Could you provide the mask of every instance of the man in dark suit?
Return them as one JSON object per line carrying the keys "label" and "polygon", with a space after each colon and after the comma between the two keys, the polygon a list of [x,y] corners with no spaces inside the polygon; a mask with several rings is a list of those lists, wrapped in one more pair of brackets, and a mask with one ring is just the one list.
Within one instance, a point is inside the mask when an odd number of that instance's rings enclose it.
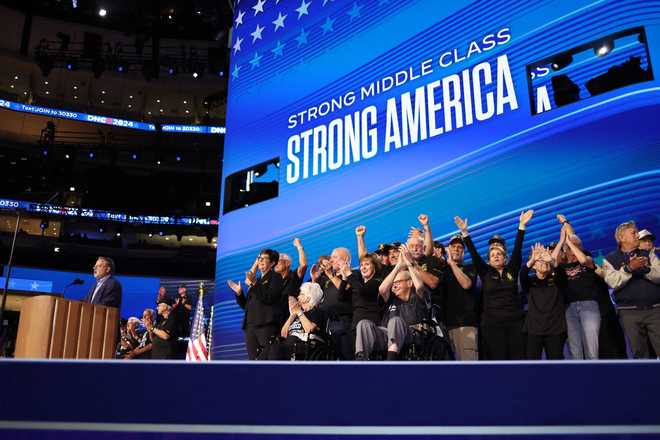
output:
{"label": "man in dark suit", "polygon": [[96,262],[93,268],[93,273],[96,281],[83,301],[93,304],[111,307],[120,308],[122,296],[122,287],[118,280],[113,277],[115,270],[114,262],[111,258],[105,257],[99,257]]}
{"label": "man in dark suit", "polygon": [[[245,283],[249,288],[246,298],[239,282],[228,281],[229,286],[235,292],[238,305],[245,310],[244,318],[242,327],[245,332],[246,346],[250,360],[256,359],[259,353],[259,349],[264,347],[269,341],[271,337],[279,334],[280,330],[280,304],[283,287],[283,281],[281,276],[272,269],[279,261],[279,252],[269,249],[264,249],[260,254],[252,269],[246,273]],[[256,278],[256,268],[261,272],[261,278]]]}

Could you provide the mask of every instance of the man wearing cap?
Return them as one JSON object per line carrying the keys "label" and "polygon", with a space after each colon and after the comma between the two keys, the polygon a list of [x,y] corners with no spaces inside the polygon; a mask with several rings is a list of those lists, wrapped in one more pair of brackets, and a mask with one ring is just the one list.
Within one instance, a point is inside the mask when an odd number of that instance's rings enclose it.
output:
{"label": "man wearing cap", "polygon": [[476,273],[472,265],[464,266],[464,243],[461,235],[455,235],[450,239],[446,252],[447,265],[442,269],[444,290],[442,302],[443,319],[448,329],[448,335],[453,348],[456,359],[461,361],[478,360],[477,329],[478,321],[476,305],[477,303],[473,287],[475,283]]}
{"label": "man wearing cap", "polygon": [[625,333],[629,340],[634,357],[638,359],[648,358],[649,353],[647,337],[656,353],[660,353],[660,262],[654,252],[640,249],[640,240],[635,222],[629,221],[619,225],[615,232],[615,238],[618,244],[618,248],[606,256],[603,265],[605,280],[614,291],[620,318]]}
{"label": "man wearing cap", "polygon": [[644,250],[651,252],[655,252],[655,245],[654,243],[656,238],[654,234],[647,229],[642,229],[644,230],[639,231],[638,235],[639,241],[639,249]]}

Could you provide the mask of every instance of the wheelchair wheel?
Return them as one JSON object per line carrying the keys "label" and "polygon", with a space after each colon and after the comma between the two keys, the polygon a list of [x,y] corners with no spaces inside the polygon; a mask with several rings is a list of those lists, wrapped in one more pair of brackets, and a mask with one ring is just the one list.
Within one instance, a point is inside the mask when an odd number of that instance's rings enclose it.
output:
{"label": "wheelchair wheel", "polygon": [[423,359],[428,360],[440,360],[444,361],[455,360],[455,358],[450,345],[446,339],[436,336],[432,336],[426,341],[424,349]]}

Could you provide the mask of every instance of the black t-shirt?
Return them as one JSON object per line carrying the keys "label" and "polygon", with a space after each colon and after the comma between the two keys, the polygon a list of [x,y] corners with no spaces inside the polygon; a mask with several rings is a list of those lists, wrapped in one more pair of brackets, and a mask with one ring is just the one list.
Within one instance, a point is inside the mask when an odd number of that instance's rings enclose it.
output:
{"label": "black t-shirt", "polygon": [[353,271],[351,275],[348,279],[348,283],[351,285],[351,289],[344,290],[346,293],[342,296],[351,294],[352,298],[353,313],[352,328],[356,328],[358,322],[364,319],[369,320],[377,324],[380,322],[381,308],[379,302],[379,287],[384,277],[381,273],[377,273],[365,283],[361,274],[359,271]]}
{"label": "black t-shirt", "polygon": [[299,294],[299,290],[302,283],[302,279],[298,275],[297,270],[291,270],[288,275],[283,281],[283,296],[287,297],[290,296],[297,298]]}
{"label": "black t-shirt", "polygon": [[[174,298],[173,305],[172,313],[175,321],[176,321],[177,331],[178,335],[187,336],[190,331],[190,317],[192,309],[192,300],[187,294],[183,296],[178,295]],[[191,306],[191,310],[189,310],[184,306],[187,304]],[[177,305],[177,300],[179,302]]]}
{"label": "black t-shirt", "polygon": [[443,269],[443,295],[441,303],[442,312],[445,324],[450,327],[472,326],[476,326],[478,322],[476,285],[476,273],[472,265],[459,266],[462,270],[472,281],[472,287],[469,289],[465,289],[461,286],[449,265],[446,265]]}
{"label": "black t-shirt", "polygon": [[[326,323],[327,320],[324,312],[316,306],[314,308],[304,313],[307,318],[317,326],[317,327],[311,334],[317,335],[325,333]],[[305,331],[299,318],[296,317],[289,327],[287,333],[287,338],[295,337],[302,340],[306,340],[306,336]]]}
{"label": "black t-shirt", "polygon": [[[559,269],[563,274],[566,279],[566,285],[563,289],[567,305],[572,302],[581,301],[598,300],[599,292],[600,288],[598,282],[598,276],[595,272],[595,269],[582,265],[577,261],[573,263],[563,263],[559,265]],[[586,251],[585,254],[591,256]]]}
{"label": "black t-shirt", "polygon": [[171,313],[167,318],[163,318],[160,323],[156,325],[157,329],[164,331],[170,335],[170,339],[163,339],[154,333],[152,341],[152,359],[172,359],[176,350],[176,341],[178,336],[177,334],[176,321]]}
{"label": "black t-shirt", "polygon": [[[325,274],[322,274],[317,281],[323,290],[323,301],[319,307],[325,312],[329,319],[335,320],[340,319],[344,320],[345,319],[352,320],[352,309],[351,294],[344,292],[340,297],[339,290]],[[349,288],[347,282],[343,281],[339,284],[342,290]]]}
{"label": "black t-shirt", "polygon": [[444,291],[442,283],[443,275],[444,262],[433,255],[429,256],[424,255],[418,260],[416,260],[420,270],[430,273],[438,278],[439,282],[435,289],[431,289],[428,285],[426,286],[430,291],[432,303],[440,305]]}
{"label": "black t-shirt", "polygon": [[381,325],[386,327],[389,320],[394,317],[399,316],[405,321],[407,325],[413,325],[421,322],[428,317],[428,307],[430,303],[430,294],[427,288],[423,286],[422,293],[423,299],[417,295],[414,288],[410,290],[410,296],[406,302],[402,300],[392,293],[385,305]]}
{"label": "black t-shirt", "polygon": [[557,335],[566,332],[565,310],[563,296],[561,290],[565,287],[566,281],[561,271],[555,271],[550,274],[544,279],[540,279],[535,275],[529,275],[529,269],[525,264],[520,275],[521,284],[524,291],[528,293],[528,311],[525,323],[525,328],[528,333],[534,335]]}

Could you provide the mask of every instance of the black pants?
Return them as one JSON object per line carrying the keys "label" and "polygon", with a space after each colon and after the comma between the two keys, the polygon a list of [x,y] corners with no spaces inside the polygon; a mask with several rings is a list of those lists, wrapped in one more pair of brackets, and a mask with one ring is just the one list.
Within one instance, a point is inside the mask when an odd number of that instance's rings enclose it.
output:
{"label": "black pants", "polygon": [[550,360],[559,360],[564,358],[563,353],[563,349],[566,338],[566,334],[550,335],[536,335],[528,334],[527,339],[527,359],[534,360],[538,360],[542,359],[542,353],[545,348],[546,358]]}
{"label": "black pants", "polygon": [[279,334],[279,330],[276,325],[263,325],[265,326],[253,327],[248,326],[245,330],[245,338],[248,357],[251,361],[257,359],[260,349],[266,346],[271,338],[271,337]]}
{"label": "black pants", "polygon": [[520,320],[482,324],[481,329],[481,336],[487,360],[518,360],[525,359],[525,340],[523,334],[523,327],[524,319]]}
{"label": "black pants", "polygon": [[353,360],[355,355],[355,334],[350,327],[352,322],[350,318],[345,319],[329,320],[328,323],[328,332],[337,353],[341,356],[342,360]]}

